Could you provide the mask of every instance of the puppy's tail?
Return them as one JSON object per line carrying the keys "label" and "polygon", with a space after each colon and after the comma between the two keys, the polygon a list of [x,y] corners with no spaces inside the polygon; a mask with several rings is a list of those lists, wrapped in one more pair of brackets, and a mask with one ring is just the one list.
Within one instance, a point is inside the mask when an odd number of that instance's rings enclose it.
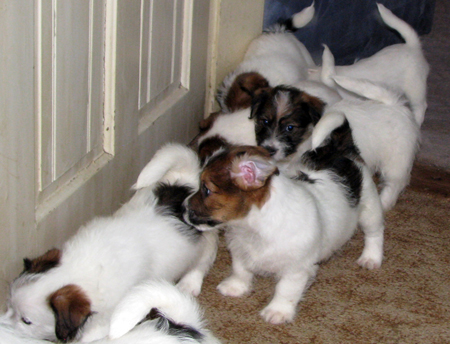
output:
{"label": "puppy's tail", "polygon": [[383,85],[378,83],[374,83],[368,80],[364,79],[360,79],[342,76],[330,76],[336,83],[345,90],[368,99],[377,101],[383,104],[390,105],[396,105],[404,103],[403,95]]}
{"label": "puppy's tail", "polygon": [[313,130],[311,137],[311,149],[316,150],[335,129],[341,126],[346,122],[346,118],[343,112],[331,112],[329,113],[325,113],[316,125]]}
{"label": "puppy's tail", "polygon": [[265,30],[265,32],[277,32],[288,31],[295,32],[296,30],[305,26],[313,19],[315,13],[314,0],[311,5],[305,8],[301,11],[296,13],[288,19],[276,25],[270,27]]}
{"label": "puppy's tail", "polygon": [[387,25],[398,32],[403,38],[408,46],[415,47],[421,47],[420,40],[415,30],[407,23],[396,16],[388,9],[380,3],[377,3],[378,10],[383,21]]}
{"label": "puppy's tail", "polygon": [[186,146],[181,144],[171,143],[164,146],[157,151],[152,159],[144,168],[139,175],[136,183],[132,188],[137,190],[146,187],[152,186],[159,182],[164,182],[172,184],[177,182],[191,186],[196,188],[198,184],[198,178],[200,170],[200,166],[198,156],[193,150]]}
{"label": "puppy's tail", "polygon": [[113,339],[121,337],[127,333],[132,329],[146,317],[152,309],[157,309],[159,315],[165,324],[161,324],[161,328],[170,329],[171,326],[177,329],[179,336],[184,334],[179,332],[186,332],[185,335],[190,337],[200,343],[219,343],[205,328],[201,310],[193,297],[189,295],[184,294],[173,285],[168,282],[160,280],[149,280],[134,287],[121,301],[116,307],[111,318],[109,338]]}
{"label": "puppy's tail", "polygon": [[320,76],[322,82],[327,86],[332,88],[336,88],[336,85],[332,77],[336,75],[335,68],[335,60],[333,55],[329,48],[326,44],[323,44],[324,50],[322,56],[322,68]]}

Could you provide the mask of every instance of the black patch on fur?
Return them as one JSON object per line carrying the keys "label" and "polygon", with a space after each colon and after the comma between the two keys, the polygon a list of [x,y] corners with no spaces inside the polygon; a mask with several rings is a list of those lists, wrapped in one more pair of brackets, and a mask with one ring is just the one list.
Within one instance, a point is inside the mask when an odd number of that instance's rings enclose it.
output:
{"label": "black patch on fur", "polygon": [[363,161],[359,154],[359,150],[355,145],[351,133],[351,129],[347,120],[331,133],[325,144],[313,151],[306,152],[302,157],[302,162],[310,168],[314,170],[321,170],[328,169],[335,173],[338,177],[336,181],[344,185],[347,191],[346,195],[350,205],[354,207],[358,205],[361,196],[362,186],[362,173],[355,161]]}
{"label": "black patch on fur", "polygon": [[155,187],[154,192],[157,199],[157,206],[158,210],[165,215],[175,217],[185,225],[177,227],[183,234],[191,236],[198,237],[201,235],[201,231],[199,231],[194,227],[186,223],[183,217],[185,210],[183,203],[187,197],[193,193],[193,189],[186,185],[171,184],[165,183],[160,183]]}
{"label": "black patch on fur", "polygon": [[309,175],[301,171],[298,171],[296,176],[293,178],[292,179],[305,182],[312,184],[314,184],[316,180],[310,178]]}
{"label": "black patch on fur", "polygon": [[145,321],[158,319],[156,324],[156,328],[161,331],[167,331],[168,334],[183,339],[193,339],[199,341],[203,339],[204,335],[197,330],[192,327],[183,324],[179,324],[161,314],[157,309],[153,308],[148,314],[143,321],[139,322],[141,323]]}

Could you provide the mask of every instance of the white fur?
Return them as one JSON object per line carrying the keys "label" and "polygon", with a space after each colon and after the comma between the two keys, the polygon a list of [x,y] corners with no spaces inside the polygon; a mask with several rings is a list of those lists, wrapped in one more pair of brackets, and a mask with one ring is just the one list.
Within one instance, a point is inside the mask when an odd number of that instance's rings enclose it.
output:
{"label": "white fur", "polygon": [[[291,33],[284,30],[276,30],[273,32],[265,32],[251,42],[247,50],[243,60],[234,71],[229,74],[224,80],[218,91],[218,100],[222,110],[228,112],[227,107],[224,102],[225,96],[236,77],[240,74],[248,72],[257,72],[267,79],[267,80],[272,87],[280,84],[292,84],[308,77],[308,68],[315,67],[314,61],[305,46]],[[314,1],[311,5],[295,15],[293,19],[294,25],[298,28],[305,26],[314,17]]]}
{"label": "white fur", "polygon": [[[111,313],[123,296],[132,286],[149,277],[173,281],[179,281],[181,288],[197,295],[200,291],[203,277],[207,272],[215,258],[217,243],[217,234],[213,232],[202,236],[195,240],[179,230],[184,224],[174,217],[163,215],[155,209],[155,199],[152,188],[146,187],[138,190],[131,200],[110,217],[93,219],[64,244],[61,261],[59,265],[43,273],[21,275],[11,285],[6,319],[16,331],[35,338],[55,340],[55,318],[47,302],[48,296],[65,285],[74,284],[80,286],[91,301],[91,309],[94,313],[88,320],[81,332],[81,341],[91,341],[104,337],[108,332]],[[173,160],[173,150],[185,151],[184,160],[194,159],[189,165],[182,159],[179,166],[197,166],[177,176],[177,181],[185,185],[195,181],[191,187],[198,188],[198,159],[187,147],[169,145],[162,148],[155,156],[156,161],[150,162],[150,166],[160,164],[167,167],[167,172],[175,166],[164,162]],[[22,316],[27,318],[33,323],[27,326],[21,320]],[[145,168],[146,173],[152,174]],[[168,175],[161,172],[161,176]]]}
{"label": "white fur", "polygon": [[[384,22],[393,29],[397,31],[405,40],[405,44],[397,44],[386,47],[369,58],[362,59],[352,65],[336,67],[336,74],[356,78],[367,79],[373,82],[383,83],[405,94],[409,101],[416,121],[419,126],[422,124],[427,106],[426,95],[426,83],[429,71],[429,66],[423,54],[419,38],[413,28],[393,14],[381,4],[377,4],[380,15]],[[321,72],[319,68],[310,71],[309,77],[314,80],[320,80]],[[344,97],[349,95],[345,92],[341,94]]]}
{"label": "white fur", "polygon": [[383,182],[383,187],[380,195],[383,209],[388,210],[394,206],[400,193],[409,184],[410,174],[420,139],[420,129],[414,118],[414,116],[398,94],[380,86],[367,81],[344,77],[337,77],[333,79],[342,87],[368,98],[367,100],[345,99],[325,109],[325,113],[344,113],[349,122],[355,142],[361,153],[362,158],[373,173],[380,171]]}
{"label": "white fur", "polygon": [[361,166],[364,177],[362,195],[359,206],[351,208],[344,194],[342,185],[336,182],[336,176],[328,171],[310,171],[303,169],[311,179],[317,180],[314,184],[292,180],[283,174],[272,176],[270,188],[270,199],[260,208],[254,206],[246,218],[230,221],[227,225],[226,237],[232,257],[232,275],[218,285],[218,290],[224,295],[238,297],[251,291],[253,274],[274,274],[278,281],[272,301],[261,311],[262,317],[268,322],[276,324],[292,321],[295,315],[297,304],[317,272],[317,263],[328,258],[351,238],[359,222],[365,234],[365,246],[362,254],[357,263],[369,269],[380,267],[383,254],[383,233],[384,229],[382,209],[376,189],[367,170]]}
{"label": "white fur", "polygon": [[[194,298],[179,291],[176,287],[165,281],[157,280],[153,281],[146,281],[130,290],[114,311],[112,318],[109,338],[105,338],[95,342],[99,344],[109,343],[114,344],[169,344],[192,343],[220,343],[205,327],[201,311]],[[156,320],[146,321],[139,325],[138,324],[152,308],[156,308],[165,317],[178,324],[189,326],[201,333],[204,337],[200,341],[169,335],[166,330],[156,328]],[[26,336],[4,323],[0,320],[0,343],[9,344],[45,344],[50,342]]]}
{"label": "white fur", "polygon": [[225,139],[228,143],[236,145],[256,145],[256,139],[253,119],[249,119],[250,115],[250,108],[240,110],[233,113],[219,114],[209,130],[200,136],[198,140],[198,146],[206,139],[217,135]]}

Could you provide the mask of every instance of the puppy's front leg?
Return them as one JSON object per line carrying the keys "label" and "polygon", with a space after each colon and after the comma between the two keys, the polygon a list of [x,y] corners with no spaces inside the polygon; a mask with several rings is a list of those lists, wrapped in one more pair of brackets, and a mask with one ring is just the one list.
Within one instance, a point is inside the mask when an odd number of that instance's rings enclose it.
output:
{"label": "puppy's front leg", "polygon": [[262,310],[260,314],[264,319],[266,321],[273,324],[280,324],[293,321],[296,311],[296,307],[302,296],[308,284],[308,281],[314,277],[317,267],[311,269],[302,271],[294,274],[290,274],[282,276],[276,286],[275,295],[269,304]]}
{"label": "puppy's front leg", "polygon": [[218,242],[218,234],[216,230],[211,231],[205,232],[202,239],[203,243],[203,248],[200,256],[193,268],[184,275],[177,285],[179,289],[194,296],[198,296],[200,293],[204,277],[208,272],[215,260],[217,254]]}
{"label": "puppy's front leg", "polygon": [[233,257],[232,262],[232,267],[233,271],[231,275],[220,283],[217,288],[222,295],[226,296],[239,297],[247,293],[251,290],[253,274],[246,268],[241,260]]}

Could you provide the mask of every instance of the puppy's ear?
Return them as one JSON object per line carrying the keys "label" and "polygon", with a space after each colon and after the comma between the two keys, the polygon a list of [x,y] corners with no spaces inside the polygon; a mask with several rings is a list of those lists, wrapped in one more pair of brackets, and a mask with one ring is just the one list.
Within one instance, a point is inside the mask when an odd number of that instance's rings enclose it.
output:
{"label": "puppy's ear", "polygon": [[212,112],[208,117],[204,119],[199,122],[199,128],[201,133],[202,133],[210,129],[212,126],[217,117],[222,113],[220,112]]}
{"label": "puppy's ear", "polygon": [[308,94],[302,91],[301,100],[303,102],[303,106],[309,115],[310,115],[312,123],[315,125],[319,121],[322,116],[326,103],[325,103],[321,100],[318,98]]}
{"label": "puppy's ear", "polygon": [[250,107],[253,99],[257,91],[265,88],[269,87],[268,81],[260,74],[256,72],[249,72],[238,75],[230,87],[227,96],[225,100],[225,104],[229,110],[231,112]]}
{"label": "puppy's ear", "polygon": [[202,141],[198,148],[198,154],[200,158],[201,164],[203,166],[208,158],[210,158],[214,153],[220,149],[225,149],[229,147],[229,145],[227,141],[221,137],[217,135],[210,137]]}
{"label": "puppy's ear", "polygon": [[41,256],[32,260],[28,259],[29,258],[24,258],[23,263],[24,261],[24,269],[22,273],[42,273],[47,271],[55,267],[59,264],[61,257],[61,251],[57,249],[51,249]]}
{"label": "puppy's ear", "polygon": [[251,106],[251,110],[249,119],[252,119],[257,118],[264,108],[270,98],[270,94],[273,89],[269,87],[267,88],[263,88],[257,91],[254,95],[252,99]]}
{"label": "puppy's ear", "polygon": [[92,313],[91,310],[90,300],[82,289],[78,286],[70,284],[59,289],[49,296],[48,301],[54,313],[56,322],[55,330],[56,336],[61,341],[66,342],[75,338],[79,329],[81,328]]}
{"label": "puppy's ear", "polygon": [[244,190],[249,191],[258,189],[264,186],[269,177],[278,172],[277,168],[268,157],[260,155],[247,154],[236,158],[233,162],[230,174],[237,186]]}

